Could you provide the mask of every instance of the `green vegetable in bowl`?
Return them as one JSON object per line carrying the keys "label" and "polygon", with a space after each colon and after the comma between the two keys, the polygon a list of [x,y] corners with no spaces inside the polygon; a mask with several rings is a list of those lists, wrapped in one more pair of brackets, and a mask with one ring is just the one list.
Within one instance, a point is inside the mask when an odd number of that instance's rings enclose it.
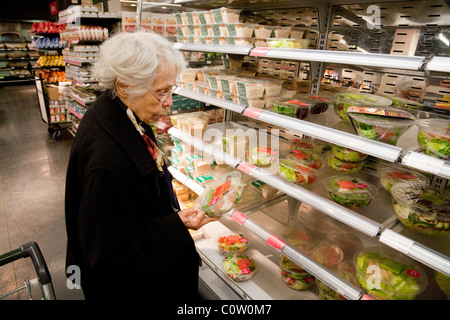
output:
{"label": "green vegetable in bowl", "polygon": [[376,299],[385,300],[412,300],[422,291],[426,285],[426,273],[418,267],[411,264],[404,259],[399,260],[397,253],[387,253],[382,250],[377,250],[365,250],[359,253],[356,258],[357,278],[361,286],[371,295]]}
{"label": "green vegetable in bowl", "polygon": [[450,160],[450,141],[448,137],[440,136],[436,134],[430,133],[423,130],[419,130],[418,135],[418,142],[420,147],[424,150],[426,154],[442,158],[446,160]]}
{"label": "green vegetable in bowl", "polygon": [[281,273],[283,282],[291,288],[295,290],[305,290],[311,287],[315,278],[308,272],[296,264],[287,257],[283,255],[281,259]]}
{"label": "green vegetable in bowl", "polygon": [[376,95],[370,94],[343,93],[342,93],[336,95],[334,102],[334,109],[337,115],[343,120],[347,122],[350,121],[346,112],[348,107],[353,106],[357,106],[380,107],[392,105],[392,101],[390,99]]}
{"label": "green vegetable in bowl", "polygon": [[334,176],[327,178],[324,182],[330,198],[337,203],[350,208],[361,208],[369,205],[371,201],[377,192],[376,188],[372,185],[363,180],[349,176]]}
{"label": "green vegetable in bowl", "polygon": [[450,190],[442,192],[432,187],[421,182],[403,182],[397,184],[392,187],[391,192],[393,199],[393,206],[394,212],[398,219],[406,228],[430,235],[446,235],[450,234]]}
{"label": "green vegetable in bowl", "polygon": [[336,145],[332,145],[332,152],[334,156],[338,159],[343,161],[356,162],[361,161],[366,159],[368,155],[355,150],[354,150],[344,147]]}

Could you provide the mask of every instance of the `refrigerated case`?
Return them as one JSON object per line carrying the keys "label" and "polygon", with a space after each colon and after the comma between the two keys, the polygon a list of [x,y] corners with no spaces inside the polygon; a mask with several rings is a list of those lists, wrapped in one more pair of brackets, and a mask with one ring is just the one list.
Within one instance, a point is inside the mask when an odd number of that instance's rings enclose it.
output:
{"label": "refrigerated case", "polygon": [[[427,282],[425,289],[415,299],[449,299],[436,281],[437,273],[450,276],[450,235],[432,236],[407,229],[399,221],[393,211],[391,194],[381,187],[378,169],[387,166],[409,168],[425,174],[434,188],[445,190],[450,173],[450,163],[446,160],[423,153],[417,142],[418,126],[413,126],[393,145],[363,138],[355,134],[352,127],[338,118],[331,106],[321,115],[302,120],[278,114],[269,109],[257,108],[187,88],[179,88],[175,93],[226,110],[225,122],[207,126],[220,132],[230,129],[267,131],[279,138],[280,150],[287,150],[293,140],[306,137],[356,150],[368,155],[368,160],[357,176],[375,185],[378,192],[369,205],[363,208],[350,209],[330,200],[323,181],[336,173],[325,162],[313,184],[299,186],[248,162],[245,157],[236,157],[225,153],[214,144],[192,136],[174,127],[168,131],[171,137],[192,145],[205,155],[220,157],[225,163],[211,168],[209,174],[215,177],[231,171],[240,171],[245,186],[242,200],[218,221],[208,224],[201,229],[202,237],[196,240],[196,245],[204,264],[200,270],[200,279],[216,298],[224,299],[318,299],[324,285],[337,291],[339,299],[373,299],[375,294],[370,294],[352,277],[345,277],[341,266],[355,267],[356,255],[364,248],[379,246],[410,258],[426,274]],[[236,59],[248,58],[299,62],[297,92],[320,94],[357,84],[357,92],[379,93],[392,97],[406,92],[410,101],[421,100],[421,110],[406,109],[419,118],[448,118],[448,88],[445,84],[450,72],[449,44],[448,40],[450,7],[446,1],[364,1],[348,0],[316,1],[314,7],[307,1],[249,1],[175,1],[179,6],[177,12],[205,11],[224,7],[240,10],[240,20],[269,25],[291,25],[307,30],[308,48],[298,49],[195,42],[191,39],[178,38],[174,46],[185,52],[217,52]],[[221,266],[223,257],[217,249],[219,236],[243,233],[250,243],[248,251],[256,262],[258,269],[253,278],[243,282],[236,282],[228,277]],[[292,290],[284,283],[280,263],[282,255],[287,257],[308,272],[314,279],[314,285],[303,291]],[[188,186],[196,193],[200,193],[204,187],[172,165],[171,170],[175,178]],[[251,185],[257,179],[279,190],[276,195],[264,199]],[[334,252],[333,265],[316,252],[321,248]],[[293,235],[305,234],[313,249],[305,249]],[[138,3],[138,12],[149,10]]]}

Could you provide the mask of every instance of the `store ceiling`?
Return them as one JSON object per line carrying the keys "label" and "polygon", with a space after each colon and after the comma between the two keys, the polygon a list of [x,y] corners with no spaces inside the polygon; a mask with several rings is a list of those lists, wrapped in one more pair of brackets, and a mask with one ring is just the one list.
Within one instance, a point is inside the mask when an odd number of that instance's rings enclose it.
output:
{"label": "store ceiling", "polygon": [[51,18],[49,4],[55,0],[8,0],[2,2],[0,13],[0,20],[17,21],[29,20],[33,21],[40,20],[50,20]]}

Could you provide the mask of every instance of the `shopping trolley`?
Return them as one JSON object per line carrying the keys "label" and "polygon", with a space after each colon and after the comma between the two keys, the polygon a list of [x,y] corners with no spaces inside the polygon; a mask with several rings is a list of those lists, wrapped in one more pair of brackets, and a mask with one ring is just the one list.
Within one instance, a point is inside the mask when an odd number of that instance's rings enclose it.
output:
{"label": "shopping trolley", "polygon": [[11,251],[0,256],[0,267],[22,258],[31,258],[37,275],[37,278],[31,280],[25,279],[24,285],[4,294],[0,294],[0,300],[15,293],[21,290],[26,290],[28,299],[32,301],[32,289],[38,286],[40,287],[43,300],[56,300],[55,295],[50,274],[43,256],[37,242],[31,242],[23,245],[19,248]]}

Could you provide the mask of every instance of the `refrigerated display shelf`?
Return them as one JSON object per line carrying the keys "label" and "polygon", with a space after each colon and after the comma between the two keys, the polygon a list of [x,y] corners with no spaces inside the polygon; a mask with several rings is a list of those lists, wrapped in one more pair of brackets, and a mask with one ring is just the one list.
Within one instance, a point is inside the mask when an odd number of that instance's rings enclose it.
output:
{"label": "refrigerated display shelf", "polygon": [[[243,232],[253,245],[246,253],[253,249],[252,255],[258,266],[258,270],[254,278],[244,282],[239,282],[239,286],[234,281],[228,282],[244,299],[300,299],[305,300],[318,299],[312,290],[299,291],[294,294],[281,280],[279,264],[270,259],[271,251],[267,252],[267,246],[277,252],[286,256],[345,297],[351,300],[358,300],[365,295],[363,291],[340,277],[332,271],[283,241],[275,234],[268,231],[259,224],[236,209],[232,209],[224,215],[243,227]],[[196,240],[196,246],[203,259],[207,261],[208,265],[223,277],[227,277],[222,268],[222,260],[224,256],[217,250],[217,239],[222,235],[233,234],[237,232],[229,230],[222,222],[224,218],[220,220],[206,225],[202,229],[206,234],[203,238]],[[202,191],[203,187],[176,169],[172,165],[169,170],[177,180],[183,183],[199,195]],[[263,225],[278,226],[277,230],[283,228],[280,223],[265,216],[259,219],[271,220]],[[263,242],[255,246],[255,238],[251,239],[245,229],[251,231],[252,235],[256,236]],[[258,276],[258,282],[256,276],[260,273],[267,273],[267,276]],[[262,287],[274,289],[267,293]],[[260,207],[267,204],[260,202]],[[280,260],[277,254],[276,259]],[[277,272],[278,276],[274,277]]]}
{"label": "refrigerated display shelf", "polygon": [[[263,169],[250,164],[229,154],[224,152],[219,148],[172,127],[167,133],[203,152],[219,159],[233,168],[235,168],[246,174],[272,186],[291,197],[300,201],[354,229],[359,231],[372,238],[378,238],[379,241],[445,274],[450,276],[450,258],[447,256],[431,248],[425,246],[396,232],[389,228],[389,224],[394,220],[392,210],[386,211],[391,213],[386,217],[380,217],[378,222],[373,218],[368,218],[367,216],[342,206],[326,198],[316,190],[312,191],[307,189],[309,187],[302,187],[290,182]],[[386,198],[380,206],[386,209],[391,207],[391,203]],[[213,125],[209,128],[218,127],[220,125]]]}
{"label": "refrigerated display shelf", "polygon": [[393,163],[399,162],[410,167],[449,179],[450,177],[450,162],[437,158],[396,146],[364,138],[357,135],[307,121],[281,115],[267,110],[250,107],[238,104],[228,100],[221,99],[178,87],[175,93],[180,95],[242,114],[245,116],[297,132],[311,136],[318,139],[350,148]]}

